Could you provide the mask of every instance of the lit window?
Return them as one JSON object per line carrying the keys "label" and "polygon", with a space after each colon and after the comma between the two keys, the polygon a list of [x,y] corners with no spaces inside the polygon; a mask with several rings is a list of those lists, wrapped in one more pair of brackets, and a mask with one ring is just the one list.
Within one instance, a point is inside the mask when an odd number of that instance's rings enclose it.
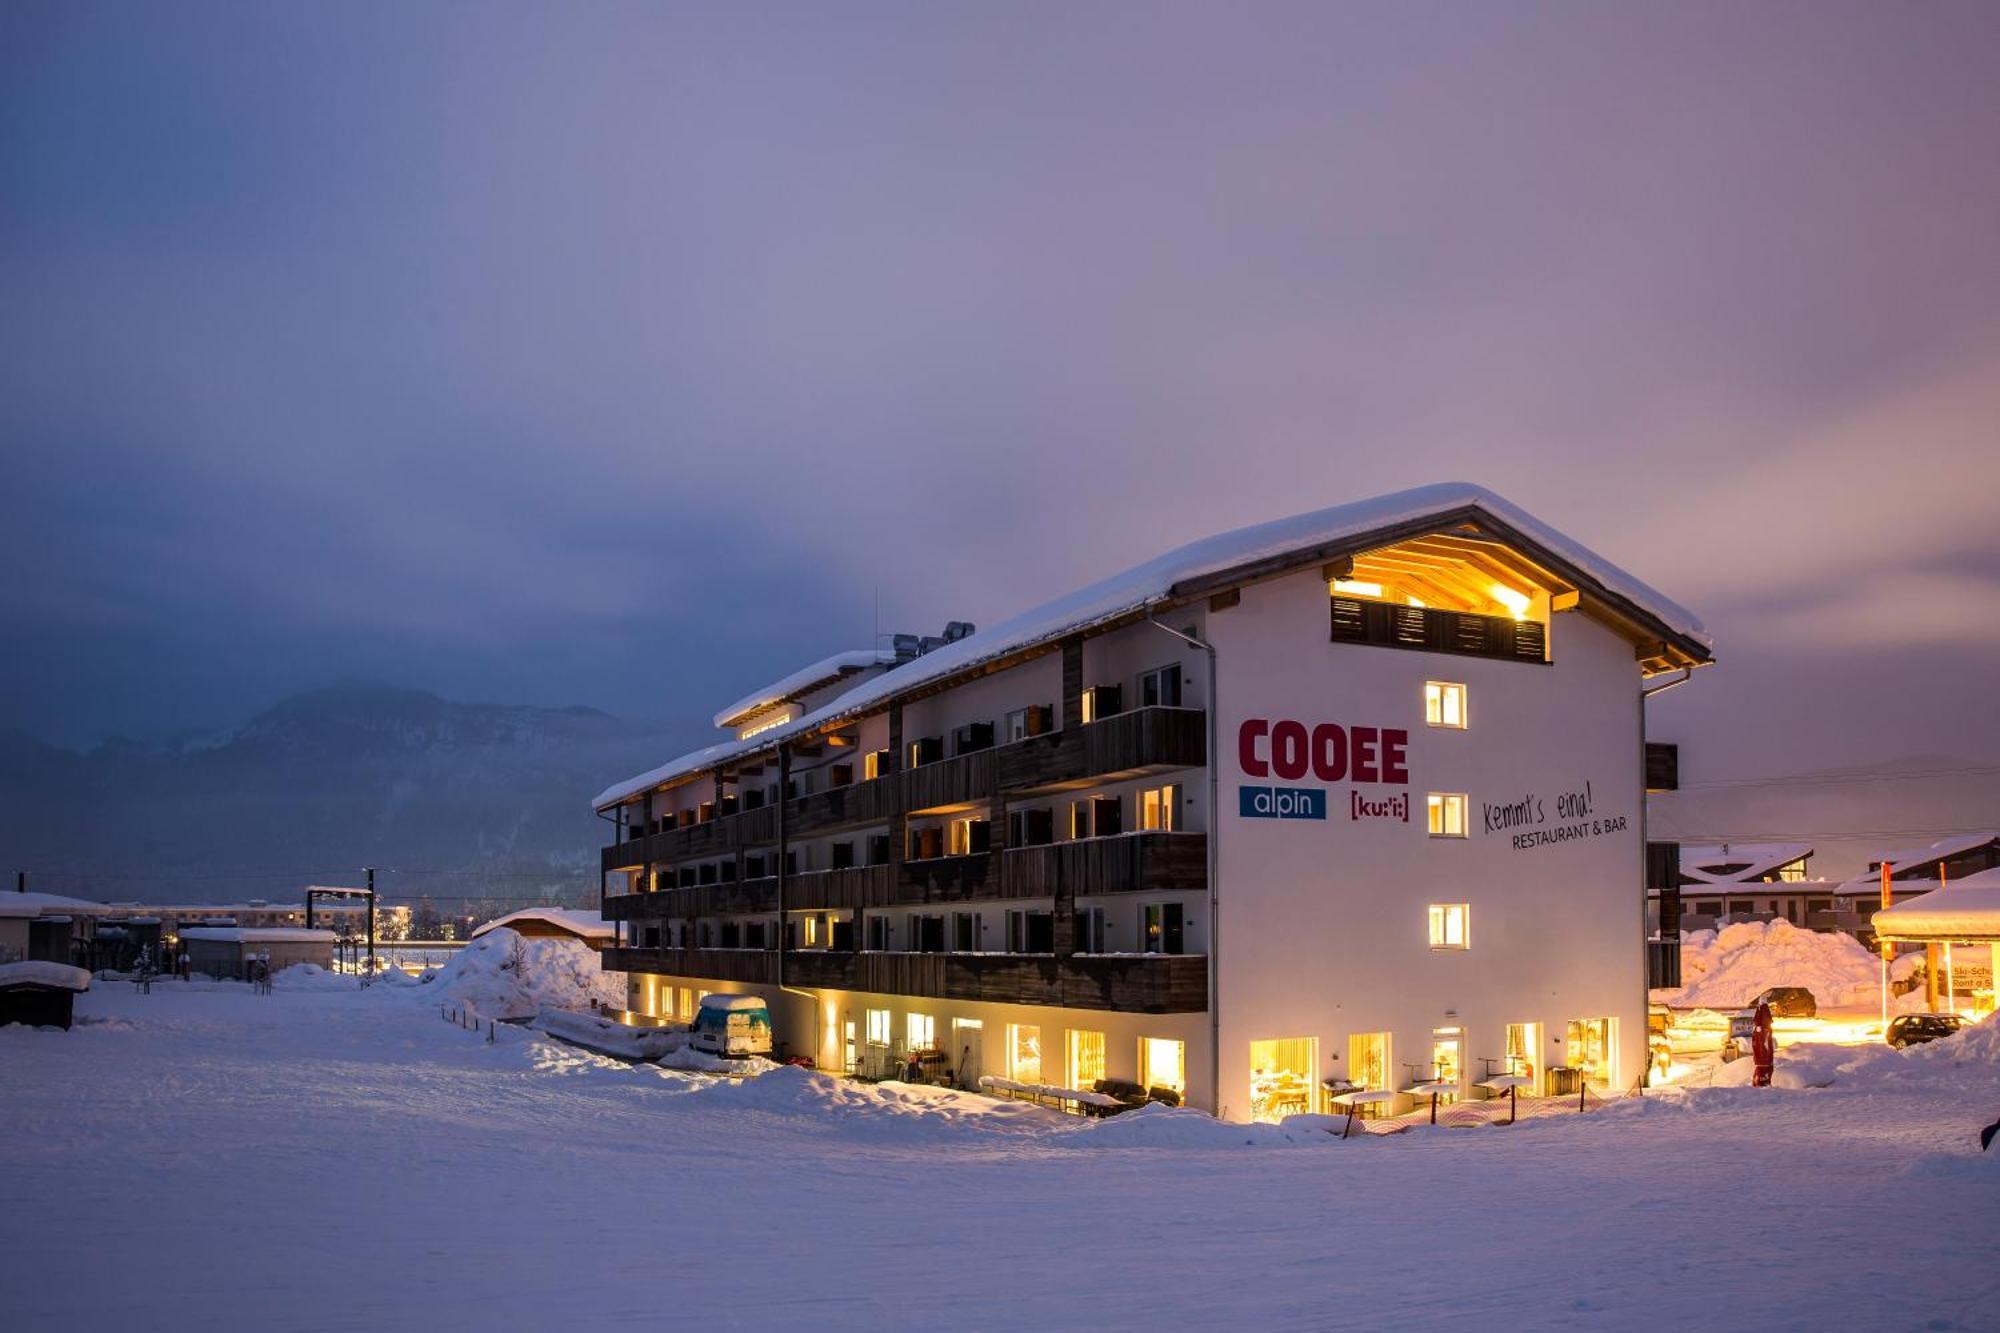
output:
{"label": "lit window", "polygon": [[1016,1081],[1031,1084],[1038,1084],[1043,1080],[1038,1025],[1013,1024],[1008,1026],[1009,1066],[1009,1077]]}
{"label": "lit window", "polygon": [[1427,799],[1429,836],[1461,838],[1467,836],[1466,823],[1467,798],[1464,794],[1430,793]]}
{"label": "lit window", "polygon": [[1162,1087],[1184,1093],[1186,1086],[1184,1055],[1184,1043],[1178,1040],[1157,1038],[1142,1038],[1141,1043],[1141,1079],[1149,1087]]}
{"label": "lit window", "polygon": [[883,776],[883,763],[887,750],[871,752],[864,756],[863,763],[864,780],[873,780]]}
{"label": "lit window", "polygon": [[948,856],[962,856],[971,855],[973,848],[973,819],[966,818],[951,821],[948,827]]}
{"label": "lit window", "polygon": [[890,1046],[892,1039],[892,1015],[889,1009],[868,1009],[866,1015],[867,1042],[870,1046],[885,1047]]}
{"label": "lit window", "polygon": [[1462,1029],[1454,1027],[1433,1029],[1433,1077],[1436,1082],[1456,1084],[1461,1081],[1462,1064],[1461,1051]]}
{"label": "lit window", "polygon": [[1080,721],[1087,724],[1096,721],[1096,695],[1094,690],[1085,690],[1080,697]]}
{"label": "lit window", "polygon": [[1433,727],[1462,729],[1466,727],[1466,687],[1459,683],[1427,682],[1425,686],[1425,708],[1427,724]]}
{"label": "lit window", "polygon": [[1097,1081],[1106,1077],[1106,1036],[1102,1031],[1069,1030],[1068,1035],[1068,1087],[1089,1091]]}
{"label": "lit window", "polygon": [[933,1049],[935,1045],[935,1024],[933,1015],[913,1012],[906,1016],[906,1035],[908,1048],[913,1051]]}
{"label": "lit window", "polygon": [[1179,787],[1170,785],[1143,791],[1140,797],[1140,827],[1146,831],[1173,831],[1176,826],[1176,811],[1178,803]]}
{"label": "lit window", "polygon": [[1469,947],[1469,904],[1432,904],[1428,909],[1430,948],[1435,949],[1464,949]]}

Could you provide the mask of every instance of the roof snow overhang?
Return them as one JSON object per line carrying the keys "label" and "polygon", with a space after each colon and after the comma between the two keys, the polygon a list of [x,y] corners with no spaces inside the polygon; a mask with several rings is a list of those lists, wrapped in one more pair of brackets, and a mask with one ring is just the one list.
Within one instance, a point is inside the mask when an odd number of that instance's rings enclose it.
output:
{"label": "roof snow overhang", "polygon": [[708,746],[605,789],[592,802],[599,811],[732,762],[774,752],[782,745],[884,708],[891,699],[909,701],[1056,649],[1061,639],[1083,632],[1098,633],[1221,593],[1392,545],[1437,535],[1503,549],[1510,560],[1527,560],[1556,591],[1573,595],[1575,608],[1612,628],[1633,643],[1638,664],[1646,675],[1703,665],[1713,660],[1711,639],[1692,613],[1490,491],[1465,483],[1440,483],[1253,526],[1197,541],[887,670],[812,712],[748,739]]}

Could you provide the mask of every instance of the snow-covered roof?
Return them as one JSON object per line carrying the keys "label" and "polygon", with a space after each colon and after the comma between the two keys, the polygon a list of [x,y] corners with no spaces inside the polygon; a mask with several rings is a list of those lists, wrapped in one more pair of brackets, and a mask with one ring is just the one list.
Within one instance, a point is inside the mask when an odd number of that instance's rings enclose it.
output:
{"label": "snow-covered roof", "polygon": [[713,724],[720,729],[736,726],[752,717],[847,676],[875,666],[892,665],[898,658],[893,650],[858,650],[835,654],[808,665],[739,699],[714,715]]}
{"label": "snow-covered roof", "polygon": [[92,975],[85,969],[55,962],[38,960],[23,961],[0,964],[0,988],[25,985],[37,985],[80,992],[88,990]]}
{"label": "snow-covered roof", "polygon": [[1930,890],[1895,902],[1891,907],[1874,912],[1872,919],[1877,936],[1900,940],[2000,941],[2000,868],[1978,872],[1938,888],[1935,881],[1911,881]]}
{"label": "snow-covered roof", "polygon": [[1986,845],[2000,839],[2000,832],[1986,830],[1950,836],[1929,844],[1902,848],[1869,858],[1872,864],[1889,863],[1893,873],[1904,866],[1944,860]]}
{"label": "snow-covered roof", "polygon": [[571,909],[547,907],[529,907],[479,925],[468,938],[476,939],[493,930],[503,927],[512,928],[522,921],[538,921],[559,927],[585,939],[609,940],[615,936],[615,925],[611,922],[605,921],[597,911],[589,909]]}
{"label": "snow-covered roof", "polygon": [[[1759,877],[1811,854],[1815,848],[1809,843],[1771,842],[1766,843],[1733,842],[1725,844],[1682,844],[1680,851],[1680,870],[1683,877],[1701,883],[1727,884],[1756,881]],[[1742,865],[1742,869],[1728,873],[1712,873],[1703,867]]]}
{"label": "snow-covered roof", "polygon": [[701,1008],[713,1011],[734,1012],[747,1012],[767,1009],[766,1003],[760,996],[736,994],[711,994],[703,997],[699,1004]]}
{"label": "snow-covered roof", "polygon": [[1379,533],[1478,513],[1570,567],[1602,593],[1621,600],[1665,633],[1707,654],[1713,642],[1695,615],[1494,493],[1467,483],[1439,483],[1239,529],[1194,542],[936,649],[870,679],[817,710],[747,740],[720,743],[686,754],[598,793],[592,804],[600,810],[661,784],[741,756],[765,750],[826,723],[872,711],[893,697],[1021,651],[1175,601],[1176,588],[1292,556],[1303,557],[1348,543],[1364,543]]}
{"label": "snow-covered roof", "polygon": [[0,893],[0,917],[35,917],[50,913],[93,912],[101,910],[104,905],[93,901],[36,891]]}
{"label": "snow-covered roof", "polygon": [[181,929],[180,939],[251,943],[298,942],[319,942],[334,943],[338,936],[332,931],[299,927],[194,926]]}

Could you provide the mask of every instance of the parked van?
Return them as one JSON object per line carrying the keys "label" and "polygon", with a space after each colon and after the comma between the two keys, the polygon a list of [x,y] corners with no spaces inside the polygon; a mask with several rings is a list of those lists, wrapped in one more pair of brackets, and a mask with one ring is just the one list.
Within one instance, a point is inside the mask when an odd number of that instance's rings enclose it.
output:
{"label": "parked van", "polygon": [[738,1057],[755,1055],[768,1056],[773,1048],[771,1023],[767,1005],[761,997],[753,995],[710,994],[702,999],[694,1020],[690,1045],[695,1050],[718,1056]]}

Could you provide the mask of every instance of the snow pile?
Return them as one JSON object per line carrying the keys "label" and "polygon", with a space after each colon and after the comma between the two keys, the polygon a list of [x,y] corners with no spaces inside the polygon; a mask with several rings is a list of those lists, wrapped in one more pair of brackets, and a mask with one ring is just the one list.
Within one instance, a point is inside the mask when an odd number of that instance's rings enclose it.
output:
{"label": "snow pile", "polygon": [[648,1060],[679,1052],[689,1037],[685,1029],[627,1025],[589,1013],[542,1006],[537,1012],[531,1026],[539,1031],[599,1053],[630,1060]]}
{"label": "snow pile", "polygon": [[[1801,930],[1782,919],[1769,922],[1732,923],[1719,931],[1703,930],[1683,934],[1681,948],[1682,987],[1652,992],[1654,999],[1676,1007],[1743,1008],[1763,990],[1782,985],[1808,988],[1820,1006],[1834,1006],[1879,999],[1880,959],[1849,935]],[[1918,956],[1909,954],[1892,965],[1892,976],[1901,979],[1917,965]]]}
{"label": "snow pile", "polygon": [[1042,1133],[1072,1118],[1022,1102],[1002,1101],[946,1088],[888,1082],[870,1085],[851,1083],[798,1066],[774,1066],[758,1077],[735,1082],[718,1082],[701,1094],[705,1106],[809,1120],[853,1134],[858,1131],[879,1141],[907,1141],[970,1128],[988,1132],[1018,1130]]}
{"label": "snow pile", "polygon": [[314,963],[294,963],[273,974],[272,985],[275,989],[290,991],[354,991],[359,989],[359,978],[338,973]]}
{"label": "snow pile", "polygon": [[506,1020],[531,1017],[540,1008],[588,1010],[593,1001],[621,1007],[625,999],[624,974],[603,972],[598,954],[580,942],[565,938],[524,938],[512,930],[501,927],[472,941],[433,976],[426,996],[443,1003],[468,1005],[482,1017]]}
{"label": "snow pile", "polygon": [[[1771,1085],[1780,1089],[1863,1088],[1897,1086],[1906,1088],[1973,1083],[2000,1086],[2000,1022],[1991,1016],[1951,1037],[1898,1050],[1881,1043],[1859,1046],[1805,1043],[1778,1049]],[[1755,1062],[1744,1058],[1715,1068],[1712,1087],[1747,1087],[1751,1081]]]}

